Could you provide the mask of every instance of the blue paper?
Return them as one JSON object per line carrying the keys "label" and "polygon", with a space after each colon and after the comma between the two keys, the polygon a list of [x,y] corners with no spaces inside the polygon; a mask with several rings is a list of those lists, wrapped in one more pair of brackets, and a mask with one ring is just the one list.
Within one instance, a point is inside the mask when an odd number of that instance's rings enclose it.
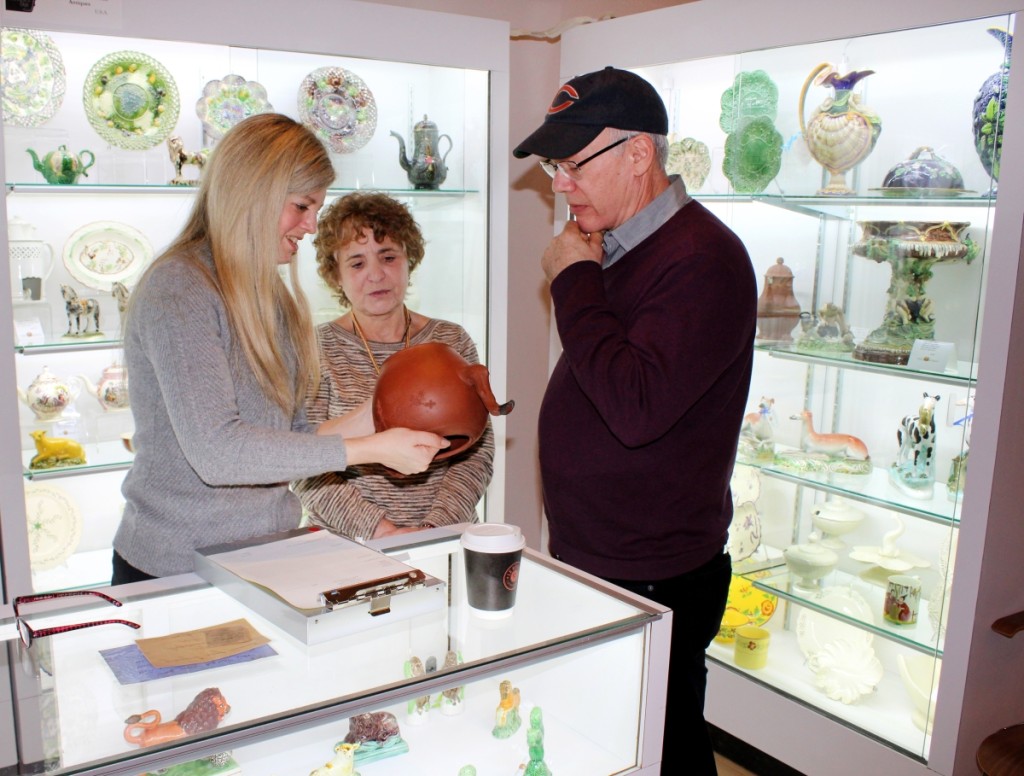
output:
{"label": "blue paper", "polygon": [[135,643],[127,646],[103,650],[99,652],[121,684],[130,684],[222,667],[238,663],[248,662],[277,654],[273,648],[265,644],[232,656],[211,661],[180,666],[160,668],[152,666]]}

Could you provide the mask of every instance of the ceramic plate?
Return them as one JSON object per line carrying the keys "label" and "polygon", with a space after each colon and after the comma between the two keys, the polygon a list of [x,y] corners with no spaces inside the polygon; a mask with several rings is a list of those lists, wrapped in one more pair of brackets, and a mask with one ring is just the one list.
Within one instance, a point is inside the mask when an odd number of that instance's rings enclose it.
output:
{"label": "ceramic plate", "polygon": [[128,225],[114,222],[95,222],[79,228],[67,240],[63,249],[63,261],[72,277],[91,288],[110,292],[113,282],[119,282],[128,286],[152,258],[153,250],[147,238],[139,231]]}
{"label": "ceramic plate", "polygon": [[764,70],[739,72],[736,76],[733,85],[722,94],[721,101],[720,128],[728,134],[738,130],[750,119],[765,118],[772,123],[777,115],[778,95],[778,88]]}
{"label": "ceramic plate", "polygon": [[25,493],[30,559],[32,570],[46,570],[60,565],[75,551],[81,538],[82,520],[79,509],[66,491],[56,485],[37,483],[25,483]]}
{"label": "ceramic plate", "polygon": [[41,125],[53,117],[62,104],[65,91],[65,70],[60,52],[50,37],[40,32],[19,29],[5,28],[0,35],[0,88],[2,92],[4,119],[9,124],[28,127]]}
{"label": "ceramic plate", "polygon": [[728,530],[728,537],[727,548],[734,563],[744,559],[753,554],[760,544],[761,538],[761,524],[756,505],[752,502],[746,502],[735,507],[733,518]]}
{"label": "ceramic plate", "polygon": [[670,144],[668,160],[666,170],[671,174],[680,174],[689,193],[699,190],[706,180],[711,168],[711,156],[709,150],[705,144],[692,138],[684,138],[683,140]]}
{"label": "ceramic plate", "polygon": [[733,575],[730,585],[727,606],[747,616],[750,623],[760,626],[766,623],[774,614],[777,604],[777,596],[773,595],[755,587],[751,577],[756,578],[769,575],[770,569],[745,576]]}
{"label": "ceramic plate", "polygon": [[[855,648],[861,646],[870,647],[873,639],[872,634],[861,628],[841,621],[831,616],[804,607],[797,618],[797,640],[803,654],[809,658],[822,650],[826,645],[839,640],[844,640]],[[851,588],[845,587],[830,587],[823,591],[812,601],[821,607],[844,615],[849,618],[868,623],[875,623],[874,614],[869,604],[861,595]]]}
{"label": "ceramic plate", "polygon": [[336,152],[343,153],[353,152],[364,146],[374,134],[377,122],[377,109],[373,95],[359,76],[339,67],[322,67],[307,75],[300,86],[298,96],[299,118]]}
{"label": "ceramic plate", "polygon": [[113,146],[131,150],[146,150],[164,141],[173,131],[179,115],[179,99],[177,87],[171,75],[159,62],[145,54],[132,51],[119,51],[107,55],[94,64],[85,79],[83,90],[83,100],[85,111],[90,123],[99,135]]}
{"label": "ceramic plate", "polygon": [[728,135],[726,139],[723,166],[723,172],[737,193],[755,193],[763,191],[780,171],[783,139],[767,116],[750,120],[737,131]]}
{"label": "ceramic plate", "polygon": [[266,89],[259,83],[245,80],[242,76],[232,74],[224,76],[221,80],[211,80],[205,86],[202,97],[196,102],[196,112],[203,124],[204,130],[211,140],[218,140],[233,126],[249,116],[272,111],[273,107],[268,100]]}

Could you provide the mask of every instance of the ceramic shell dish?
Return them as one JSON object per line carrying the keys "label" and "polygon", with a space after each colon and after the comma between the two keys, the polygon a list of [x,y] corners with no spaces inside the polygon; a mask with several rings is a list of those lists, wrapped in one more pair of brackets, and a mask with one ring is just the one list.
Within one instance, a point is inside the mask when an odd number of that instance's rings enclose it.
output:
{"label": "ceramic shell dish", "polygon": [[808,665],[815,674],[815,684],[830,698],[846,704],[854,703],[864,696],[872,693],[882,678],[884,671],[872,648],[840,639],[825,645],[822,650],[811,656],[808,661]]}
{"label": "ceramic shell dish", "polygon": [[5,122],[12,125],[27,127],[39,126],[53,117],[62,105],[66,85],[64,65],[59,50],[49,36],[40,32],[21,29],[7,28],[0,31],[0,84]]}
{"label": "ceramic shell dish", "polygon": [[230,74],[219,80],[210,80],[204,88],[202,96],[196,103],[196,112],[208,137],[213,141],[219,140],[232,127],[249,116],[273,111],[265,88],[257,82],[247,81],[240,75]]}
{"label": "ceramic shell dish", "polygon": [[83,89],[83,103],[88,120],[99,135],[113,146],[131,150],[146,150],[164,141],[173,131],[179,115],[179,99],[177,86],[171,74],[156,60],[143,53],[131,51],[118,51],[103,57],[93,65],[85,79]]}
{"label": "ceramic shell dish", "polygon": [[377,108],[373,95],[360,77],[344,68],[336,67],[322,67],[307,75],[301,84],[298,93],[298,108],[300,120],[318,135],[334,151],[340,153],[350,153],[362,148],[373,137],[377,122]]}

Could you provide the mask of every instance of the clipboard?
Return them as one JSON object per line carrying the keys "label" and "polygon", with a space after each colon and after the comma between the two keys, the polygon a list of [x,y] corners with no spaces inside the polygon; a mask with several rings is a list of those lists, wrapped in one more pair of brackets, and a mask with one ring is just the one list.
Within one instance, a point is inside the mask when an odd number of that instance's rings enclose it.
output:
{"label": "clipboard", "polygon": [[236,543],[203,548],[195,552],[195,569],[199,575],[302,642],[311,645],[447,607],[445,582],[369,547],[329,532],[298,529]]}

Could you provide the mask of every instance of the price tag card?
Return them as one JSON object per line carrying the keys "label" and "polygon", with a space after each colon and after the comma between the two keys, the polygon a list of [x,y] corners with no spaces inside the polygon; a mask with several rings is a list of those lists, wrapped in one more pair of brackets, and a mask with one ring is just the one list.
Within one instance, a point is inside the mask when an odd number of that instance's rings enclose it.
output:
{"label": "price tag card", "polygon": [[925,371],[942,372],[956,368],[955,347],[952,342],[939,342],[927,340],[915,340],[908,362],[908,367]]}

